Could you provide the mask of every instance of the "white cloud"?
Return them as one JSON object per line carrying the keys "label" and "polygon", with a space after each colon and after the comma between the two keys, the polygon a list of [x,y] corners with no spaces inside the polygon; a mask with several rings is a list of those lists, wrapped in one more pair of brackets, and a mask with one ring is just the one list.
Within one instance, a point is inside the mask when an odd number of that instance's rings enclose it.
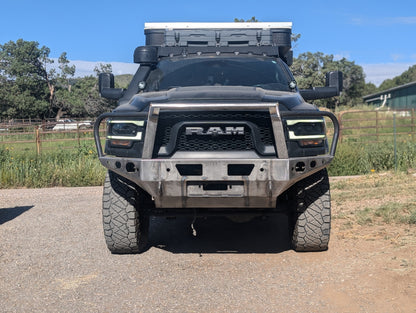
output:
{"label": "white cloud", "polygon": [[94,70],[95,66],[97,66],[101,63],[106,64],[112,64],[112,71],[114,75],[129,74],[134,74],[136,71],[139,65],[133,63],[111,62],[103,62],[97,61],[99,62],[79,61],[71,61],[71,65],[72,64],[76,66],[76,71],[75,76],[80,77],[91,75],[95,75]]}
{"label": "white cloud", "polygon": [[[87,61],[75,60],[71,60],[69,65],[75,65],[76,68],[75,77],[82,77],[91,75],[95,76],[94,68],[100,64],[100,63],[105,64],[112,64],[112,71],[114,75],[129,74],[134,74],[139,66],[138,64],[131,63],[115,62],[111,62],[99,61],[95,62]],[[57,69],[58,63],[57,59],[53,59],[54,63],[50,66]]]}
{"label": "white cloud", "polygon": [[406,17],[388,17],[364,18],[360,17],[354,18],[351,19],[352,24],[357,25],[364,25],[362,26],[368,25],[381,26],[402,25],[412,25],[416,24],[416,16],[410,16]]}
{"label": "white cloud", "polygon": [[393,78],[400,75],[410,67],[415,64],[407,63],[380,63],[378,64],[360,64],[363,68],[366,75],[366,82],[370,82],[378,86],[385,80]]}
{"label": "white cloud", "polygon": [[346,51],[341,51],[343,52],[340,52],[334,55],[334,60],[337,61],[338,61],[344,58],[346,59],[350,59],[351,55],[350,56],[350,52]]}
{"label": "white cloud", "polygon": [[391,23],[394,24],[401,24],[403,25],[416,24],[416,18],[415,16],[412,16],[408,17],[399,17],[391,18]]}
{"label": "white cloud", "polygon": [[402,54],[396,53],[394,55],[394,53],[390,55],[393,61],[396,61],[394,62],[401,60],[399,59],[403,59],[406,57]]}

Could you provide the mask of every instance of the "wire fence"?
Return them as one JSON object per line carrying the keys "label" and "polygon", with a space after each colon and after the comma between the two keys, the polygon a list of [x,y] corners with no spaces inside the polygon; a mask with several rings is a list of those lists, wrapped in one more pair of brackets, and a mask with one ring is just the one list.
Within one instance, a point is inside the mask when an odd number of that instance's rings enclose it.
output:
{"label": "wire fence", "polygon": [[[372,169],[376,168],[379,170],[394,169],[397,171],[399,167],[403,170],[415,167],[415,154],[416,124],[415,109],[401,109],[399,110],[385,110],[349,111],[343,112],[338,116],[340,124],[340,146],[356,151],[358,159],[368,159]],[[362,160],[358,160],[362,163],[366,163]]]}
{"label": "wire fence", "polygon": [[[0,147],[12,147],[16,150],[29,151],[34,151],[38,154],[45,150],[56,149],[73,149],[78,148],[85,144],[93,144],[94,140],[93,131],[94,119],[86,120],[78,120],[66,119],[58,121],[52,120],[43,120],[28,119],[24,120],[12,120],[0,122]],[[416,138],[416,114],[415,109],[405,109],[401,110],[387,110],[347,111],[339,113],[338,117],[340,124],[340,144],[345,143],[369,144],[390,142],[391,143],[411,141],[414,142]],[[103,134],[106,130],[103,122],[101,130]]]}
{"label": "wire fence", "polygon": [[94,141],[93,130],[94,120],[79,120],[65,119],[57,122],[52,120],[14,120],[0,123],[0,147],[11,149],[18,151],[35,151],[39,154],[46,150],[61,149],[75,149],[80,147],[85,144],[92,145]]}
{"label": "wire fence", "polygon": [[340,143],[345,142],[362,144],[369,143],[379,143],[396,140],[402,142],[411,140],[414,141],[416,137],[415,131],[416,129],[416,122],[415,109],[402,109],[400,110],[382,110],[354,111],[349,111],[341,112],[338,116],[340,124]]}

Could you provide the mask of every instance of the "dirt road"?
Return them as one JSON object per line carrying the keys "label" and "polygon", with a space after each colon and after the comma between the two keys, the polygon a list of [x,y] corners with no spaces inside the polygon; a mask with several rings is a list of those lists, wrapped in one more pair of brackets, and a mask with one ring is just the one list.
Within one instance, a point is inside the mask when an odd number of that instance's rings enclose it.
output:
{"label": "dirt road", "polygon": [[289,248],[286,220],[283,216],[237,224],[224,219],[199,220],[196,224],[197,237],[192,236],[189,219],[182,218],[177,220],[153,219],[151,225],[151,248],[141,255],[112,255],[107,251],[103,237],[101,219],[101,187],[67,188],[8,190],[0,190],[0,312],[416,312],[416,246],[414,242],[399,244],[391,239],[349,236],[339,219],[334,218],[329,251],[320,253],[296,253]]}

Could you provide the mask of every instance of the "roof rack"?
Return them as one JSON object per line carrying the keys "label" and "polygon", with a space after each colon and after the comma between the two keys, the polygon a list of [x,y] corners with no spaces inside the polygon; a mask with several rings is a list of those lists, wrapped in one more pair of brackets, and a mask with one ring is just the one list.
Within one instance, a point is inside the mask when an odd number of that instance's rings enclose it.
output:
{"label": "roof rack", "polygon": [[245,54],[262,55],[274,57],[279,57],[290,66],[293,58],[293,53],[291,49],[291,36],[292,22],[285,22],[237,23],[233,23],[145,23],[146,46],[137,48],[134,54],[134,62],[143,64],[155,62],[156,58],[181,55],[202,54]]}
{"label": "roof rack", "polygon": [[196,46],[279,46],[291,47],[291,36],[292,22],[281,22],[265,23],[260,23],[145,23],[146,45],[155,46],[179,46],[183,47]]}

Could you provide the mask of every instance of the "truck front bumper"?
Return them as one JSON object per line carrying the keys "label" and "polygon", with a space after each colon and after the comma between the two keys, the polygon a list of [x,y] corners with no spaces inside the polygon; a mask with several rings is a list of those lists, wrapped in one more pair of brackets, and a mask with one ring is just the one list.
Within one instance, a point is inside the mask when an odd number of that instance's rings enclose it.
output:
{"label": "truck front bumper", "polygon": [[[101,163],[106,167],[133,182],[151,195],[154,199],[156,208],[275,208],[277,198],[292,185],[303,178],[327,166],[332,161],[332,156],[323,156],[287,159],[154,159],[148,160],[142,159],[111,157],[106,156],[100,158]],[[189,172],[194,172],[199,170],[201,175],[188,175]],[[242,172],[249,175],[234,175]]]}
{"label": "truck front bumper", "polygon": [[[242,155],[237,158],[231,158],[218,152],[192,153],[192,159],[185,155],[164,159],[152,158],[153,146],[156,132],[158,113],[164,109],[182,109],[189,105],[167,104],[152,104],[148,113],[140,112],[119,112],[103,114],[97,120],[94,127],[94,132],[98,155],[102,165],[133,182],[152,196],[157,208],[276,208],[276,198],[298,181],[328,166],[334,157],[339,133],[339,125],[335,116],[331,112],[311,111],[296,111],[279,112],[277,104],[267,103],[254,104],[234,105],[230,109],[242,108],[251,109],[265,108],[269,110],[272,122],[276,146],[279,157],[273,158],[246,157]],[[329,117],[334,125],[334,132],[329,154],[307,157],[289,158],[281,118],[282,117]],[[148,114],[148,120],[142,158],[121,157],[109,156],[103,153],[99,131],[101,121],[107,118],[143,116]],[[217,109],[218,105],[213,106],[205,105],[195,108],[202,110]],[[223,105],[222,110],[230,107]]]}

